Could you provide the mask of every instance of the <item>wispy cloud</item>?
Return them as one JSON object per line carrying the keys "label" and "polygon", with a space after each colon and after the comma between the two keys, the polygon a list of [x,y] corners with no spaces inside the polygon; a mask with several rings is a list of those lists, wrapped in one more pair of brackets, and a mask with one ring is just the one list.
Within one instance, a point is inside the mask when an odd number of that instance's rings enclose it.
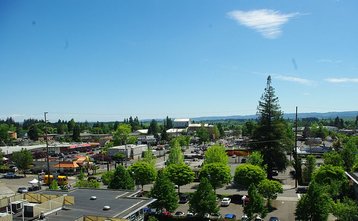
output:
{"label": "wispy cloud", "polygon": [[308,85],[312,85],[313,83],[313,81],[306,79],[293,76],[279,75],[274,75],[273,77],[276,79],[284,81],[287,81],[301,84]]}
{"label": "wispy cloud", "polygon": [[320,59],[316,61],[319,63],[330,63],[337,64],[342,63],[342,60],[338,60],[328,59]]}
{"label": "wispy cloud", "polygon": [[328,82],[331,83],[358,83],[358,78],[328,78],[324,80]]}
{"label": "wispy cloud", "polygon": [[240,24],[253,29],[257,31],[262,34],[265,38],[274,39],[280,36],[282,32],[282,26],[286,23],[291,19],[299,15],[299,13],[294,13],[284,14],[277,11],[266,9],[262,9],[258,10],[246,11],[237,10],[226,13],[230,18],[235,20]]}

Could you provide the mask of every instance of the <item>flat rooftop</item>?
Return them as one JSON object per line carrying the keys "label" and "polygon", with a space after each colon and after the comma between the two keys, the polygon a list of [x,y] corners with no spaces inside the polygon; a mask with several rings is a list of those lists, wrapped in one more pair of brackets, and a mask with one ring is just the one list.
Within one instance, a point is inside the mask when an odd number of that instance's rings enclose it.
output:
{"label": "flat rooftop", "polygon": [[[55,213],[53,213],[47,216],[52,221],[74,220],[85,215],[92,215],[117,218],[125,218],[130,215],[145,207],[155,201],[155,199],[147,198],[129,197],[137,192],[131,191],[116,190],[98,189],[75,189],[69,192],[65,191],[52,191],[48,190],[44,191],[41,191],[41,193],[46,194],[53,194],[55,195],[66,194],[69,196],[74,196],[75,205],[65,205],[66,210],[61,210]],[[103,206],[110,206],[111,210],[103,210]],[[96,196],[96,200],[90,200],[91,196]]]}

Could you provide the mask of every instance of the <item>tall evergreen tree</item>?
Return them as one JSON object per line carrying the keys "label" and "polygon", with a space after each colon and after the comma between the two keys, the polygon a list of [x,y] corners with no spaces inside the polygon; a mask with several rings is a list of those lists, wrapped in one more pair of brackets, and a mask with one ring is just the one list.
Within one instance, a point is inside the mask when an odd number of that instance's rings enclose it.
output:
{"label": "tall evergreen tree", "polygon": [[73,127],[73,132],[72,137],[73,141],[79,142],[80,140],[80,133],[81,131],[80,126],[79,124],[75,124],[74,129]]}
{"label": "tall evergreen tree", "polygon": [[108,188],[113,189],[124,189],[131,190],[133,189],[135,185],[134,181],[128,171],[121,165],[118,165],[112,177],[108,186]]}
{"label": "tall evergreen tree", "polygon": [[168,141],[169,139],[169,137],[166,131],[166,129],[164,126],[161,133],[161,141]]}
{"label": "tall evergreen tree", "polygon": [[264,200],[263,196],[259,193],[255,185],[253,184],[252,183],[249,187],[248,192],[249,202],[245,205],[244,209],[244,213],[248,216],[250,220],[254,217],[255,214],[258,215],[262,216],[260,217],[265,217],[267,213],[267,211],[264,204]]}
{"label": "tall evergreen tree", "polygon": [[156,120],[153,119],[150,124],[149,128],[148,129],[148,134],[154,135],[156,136],[158,134],[159,130],[158,124],[157,124]]}
{"label": "tall evergreen tree", "polygon": [[28,136],[31,140],[36,141],[38,140],[40,131],[39,130],[37,124],[34,124],[29,127]]}
{"label": "tall evergreen tree", "polygon": [[150,195],[152,197],[156,199],[158,199],[152,204],[152,208],[153,207],[160,210],[165,208],[167,210],[173,213],[178,206],[178,197],[176,193],[174,185],[169,179],[164,172],[160,171],[159,170],[157,178],[151,190]]}
{"label": "tall evergreen tree", "polygon": [[205,213],[215,213],[219,211],[219,209],[216,202],[216,195],[212,186],[207,178],[202,178],[199,185],[197,190],[196,190],[192,196],[192,197],[189,202],[189,211],[195,213],[197,213],[199,217],[203,217]]}
{"label": "tall evergreen tree", "polygon": [[166,130],[167,129],[173,128],[173,124],[172,119],[171,119],[167,116],[164,122],[164,126]]}
{"label": "tall evergreen tree", "polygon": [[293,140],[289,138],[288,133],[287,126],[282,117],[283,113],[281,112],[280,107],[278,102],[278,98],[275,94],[275,91],[271,84],[271,75],[267,79],[267,84],[258,106],[258,124],[254,132],[255,145],[257,149],[261,151],[264,159],[264,162],[267,166],[267,175],[270,180],[272,177],[272,170],[277,169],[280,171],[284,170],[288,164],[288,161],[286,155],[286,151],[291,151],[292,149]]}
{"label": "tall evergreen tree", "polygon": [[314,182],[312,182],[309,187],[307,193],[302,196],[298,202],[296,209],[295,216],[296,214],[296,220],[313,221],[322,221],[327,220],[330,210],[331,204],[331,200],[329,196],[322,187]]}
{"label": "tall evergreen tree", "polygon": [[74,120],[75,119],[71,119],[67,124],[68,131],[71,132],[72,132],[76,124]]}

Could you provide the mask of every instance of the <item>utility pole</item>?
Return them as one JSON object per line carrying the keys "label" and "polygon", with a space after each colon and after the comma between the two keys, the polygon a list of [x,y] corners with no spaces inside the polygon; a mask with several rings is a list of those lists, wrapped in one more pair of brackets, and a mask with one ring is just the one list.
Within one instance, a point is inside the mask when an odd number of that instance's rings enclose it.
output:
{"label": "utility pole", "polygon": [[298,164],[297,144],[297,140],[298,120],[298,108],[296,105],[295,120],[295,151],[294,155],[295,163],[295,188],[299,187],[298,186],[298,166],[301,166],[299,165]]}
{"label": "utility pole", "polygon": [[47,155],[46,153],[47,165],[47,178],[48,184],[50,187],[51,181],[50,176],[50,172],[49,155],[49,149],[48,140],[47,123],[47,113],[49,112],[44,112],[45,124],[45,135],[46,149]]}

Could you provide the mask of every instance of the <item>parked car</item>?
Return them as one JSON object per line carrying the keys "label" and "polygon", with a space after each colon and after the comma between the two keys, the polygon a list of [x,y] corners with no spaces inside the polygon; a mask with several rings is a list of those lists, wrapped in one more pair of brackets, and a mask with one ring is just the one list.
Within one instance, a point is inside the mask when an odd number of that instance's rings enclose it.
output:
{"label": "parked car", "polygon": [[231,199],[227,197],[224,197],[221,201],[221,206],[229,206],[231,202]]}
{"label": "parked car", "polygon": [[198,214],[191,213],[193,212],[188,212],[186,216],[189,217],[194,217]]}
{"label": "parked car", "polygon": [[19,187],[17,191],[19,193],[27,193],[28,191],[27,187]]}
{"label": "parked car", "polygon": [[236,215],[234,214],[226,214],[224,217],[225,220],[236,220]]}
{"label": "parked car", "polygon": [[174,217],[184,217],[185,215],[185,213],[180,211],[176,211],[178,212],[175,212]]}
{"label": "parked car", "polygon": [[188,202],[189,200],[189,196],[185,194],[181,194],[179,198],[179,202],[180,204],[184,204]]}
{"label": "parked car", "polygon": [[3,178],[8,178],[9,179],[13,178],[17,178],[17,175],[12,172],[9,172],[5,174],[4,173]]}
{"label": "parked car", "polygon": [[247,215],[245,214],[241,217],[241,221],[249,221],[249,219]]}
{"label": "parked car", "polygon": [[242,158],[244,159],[241,159],[241,163],[246,163],[246,158]]}
{"label": "parked car", "polygon": [[210,219],[213,220],[218,220],[222,218],[223,217],[219,214],[221,213],[211,213],[210,215]]}
{"label": "parked car", "polygon": [[263,219],[258,215],[257,215],[254,220],[255,221],[263,221]]}
{"label": "parked car", "polygon": [[272,170],[272,176],[278,176],[279,173],[278,170]]}
{"label": "parked car", "polygon": [[270,216],[269,221],[280,221],[278,217],[271,217]]}
{"label": "parked car", "polygon": [[28,188],[29,193],[31,191],[36,191],[41,189],[41,186],[34,185]]}
{"label": "parked car", "polygon": [[307,193],[308,189],[308,187],[306,186],[299,186],[298,188],[297,186],[296,193]]}

